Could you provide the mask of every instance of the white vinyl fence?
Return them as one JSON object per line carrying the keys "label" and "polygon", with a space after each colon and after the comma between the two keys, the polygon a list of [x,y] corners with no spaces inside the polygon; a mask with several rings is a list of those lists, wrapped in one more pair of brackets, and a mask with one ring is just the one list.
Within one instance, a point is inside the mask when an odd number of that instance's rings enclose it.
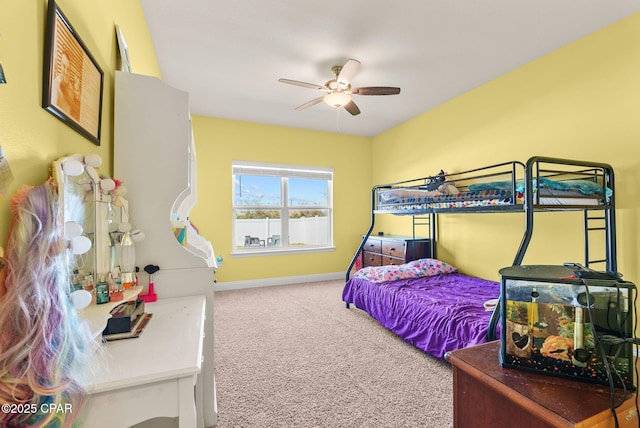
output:
{"label": "white vinyl fence", "polygon": [[[243,248],[245,245],[245,237],[250,236],[254,241],[258,240],[260,246],[267,246],[271,245],[282,246],[283,242],[279,241],[282,234],[282,225],[280,219],[236,219],[235,224],[235,248]],[[303,217],[301,218],[289,219],[289,245],[330,245],[330,231],[328,217]]]}

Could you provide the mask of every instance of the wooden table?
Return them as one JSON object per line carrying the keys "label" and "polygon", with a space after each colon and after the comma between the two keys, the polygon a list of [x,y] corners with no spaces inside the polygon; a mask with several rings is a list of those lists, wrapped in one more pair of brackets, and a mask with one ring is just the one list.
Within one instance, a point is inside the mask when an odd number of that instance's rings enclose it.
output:
{"label": "wooden table", "polygon": [[[495,341],[484,344],[450,352],[444,357],[453,365],[454,399],[454,426],[462,428],[478,428],[515,426],[521,428],[572,427],[586,427],[611,428],[615,426],[610,407],[611,403],[610,391],[607,386],[527,372],[520,370],[501,367],[499,363],[500,341]],[[635,392],[631,392],[616,412],[620,427],[638,427],[638,416],[635,405]],[[616,401],[622,396],[622,389],[616,389]]]}
{"label": "wooden table", "polygon": [[104,345],[105,353],[96,363],[100,363],[93,384],[89,389],[91,396],[82,410],[79,418],[85,427],[96,428],[124,428],[154,417],[179,417],[179,428],[203,427],[203,422],[196,412],[196,400],[202,400],[195,387],[202,362],[205,309],[205,296],[163,299],[146,305],[146,312],[154,315],[139,338],[109,342]]}

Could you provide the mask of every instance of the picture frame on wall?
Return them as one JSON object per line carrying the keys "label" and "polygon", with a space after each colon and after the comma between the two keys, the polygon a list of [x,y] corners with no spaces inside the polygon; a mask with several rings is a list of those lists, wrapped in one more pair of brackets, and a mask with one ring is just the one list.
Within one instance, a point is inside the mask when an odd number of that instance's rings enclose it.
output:
{"label": "picture frame on wall", "polygon": [[49,0],[48,5],[45,41],[42,107],[84,136],[96,145],[100,145],[101,129],[102,101],[104,78],[104,73],[72,25],[54,0]]}
{"label": "picture frame on wall", "polygon": [[125,72],[132,72],[129,58],[128,49],[124,36],[120,27],[117,23],[116,25],[116,31],[118,47],[118,54],[117,63],[118,70]]}

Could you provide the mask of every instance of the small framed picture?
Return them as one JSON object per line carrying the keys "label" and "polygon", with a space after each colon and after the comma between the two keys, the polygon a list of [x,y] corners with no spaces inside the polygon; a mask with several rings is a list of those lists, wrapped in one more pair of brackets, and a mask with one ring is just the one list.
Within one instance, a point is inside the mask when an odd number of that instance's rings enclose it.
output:
{"label": "small framed picture", "polygon": [[49,0],[45,38],[45,54],[44,58],[42,107],[97,145],[100,145],[101,127],[103,81],[104,77],[103,72],[73,27],[54,0]]}
{"label": "small framed picture", "polygon": [[119,54],[117,60],[118,64],[117,65],[119,70],[125,72],[131,72],[131,68],[128,51],[128,48],[121,29],[119,25],[116,24],[116,30],[118,46],[118,50]]}

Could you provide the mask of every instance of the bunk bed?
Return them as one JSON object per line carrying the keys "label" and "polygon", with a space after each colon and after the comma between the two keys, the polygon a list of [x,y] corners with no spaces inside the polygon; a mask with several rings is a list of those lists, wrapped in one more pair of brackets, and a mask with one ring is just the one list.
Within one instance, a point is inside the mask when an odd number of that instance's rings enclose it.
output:
{"label": "bunk bed", "polygon": [[[499,283],[461,274],[456,268],[437,259],[435,236],[438,216],[454,213],[490,213],[519,212],[524,214],[525,225],[521,242],[512,264],[521,265],[533,234],[534,213],[544,211],[583,211],[585,267],[602,263],[606,272],[617,272],[615,229],[614,174],[612,167],[607,164],[537,156],[525,162],[512,161],[450,174],[441,171],[436,175],[376,186],[372,189],[370,225],[346,272],[346,282],[342,297],[348,309],[351,303],[368,313],[385,327],[410,343],[436,357],[443,357],[446,352],[495,339],[499,328]],[[414,261],[398,266],[365,267],[351,274],[375,226],[376,216],[382,214],[413,216],[413,238],[422,227],[421,236],[429,238],[431,258]],[[604,257],[594,259],[589,243],[594,233],[600,233]]]}

